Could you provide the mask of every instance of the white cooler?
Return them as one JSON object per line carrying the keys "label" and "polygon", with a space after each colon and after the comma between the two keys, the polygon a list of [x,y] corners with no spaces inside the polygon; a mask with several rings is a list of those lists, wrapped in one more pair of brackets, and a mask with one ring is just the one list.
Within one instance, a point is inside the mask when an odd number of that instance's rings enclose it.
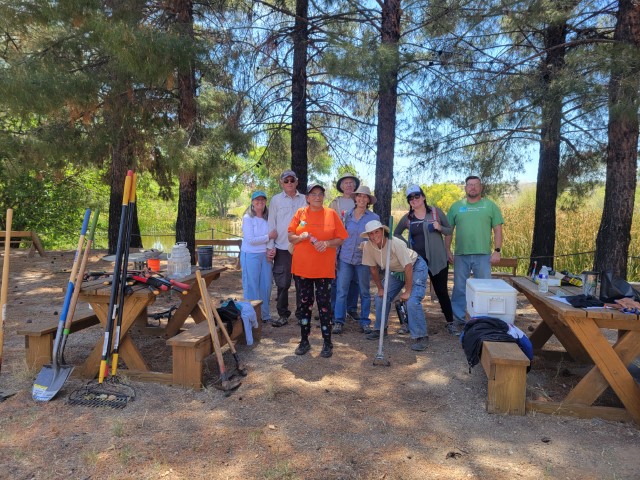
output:
{"label": "white cooler", "polygon": [[466,283],[466,293],[467,311],[470,317],[483,316],[488,316],[501,319],[509,323],[513,323],[515,319],[517,291],[502,279],[481,279],[469,278]]}

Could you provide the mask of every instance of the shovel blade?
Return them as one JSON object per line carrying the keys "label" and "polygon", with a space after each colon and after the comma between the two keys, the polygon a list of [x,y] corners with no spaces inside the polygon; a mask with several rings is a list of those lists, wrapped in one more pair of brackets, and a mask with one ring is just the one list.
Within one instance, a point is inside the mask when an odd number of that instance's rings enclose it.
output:
{"label": "shovel blade", "polygon": [[32,396],[33,400],[41,402],[46,402],[51,400],[55,397],[71,374],[74,368],[72,365],[61,365],[56,368],[51,365],[45,365],[37,376],[32,389]]}

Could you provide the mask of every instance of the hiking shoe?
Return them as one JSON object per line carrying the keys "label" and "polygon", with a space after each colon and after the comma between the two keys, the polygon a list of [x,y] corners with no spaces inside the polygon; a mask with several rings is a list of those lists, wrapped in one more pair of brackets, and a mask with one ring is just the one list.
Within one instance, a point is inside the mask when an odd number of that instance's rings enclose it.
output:
{"label": "hiking shoe", "polygon": [[333,328],[332,331],[333,334],[342,334],[343,332],[343,330],[344,324],[340,323],[336,323]]}
{"label": "hiking shoe", "polygon": [[311,348],[310,343],[308,342],[301,342],[295,350],[295,354],[301,356],[301,355],[305,355]]}
{"label": "hiking shoe", "polygon": [[361,325],[361,332],[367,335],[373,332],[370,325]]}
{"label": "hiking shoe", "polygon": [[419,337],[414,340],[415,343],[412,344],[410,348],[414,351],[422,351],[426,350],[429,341],[428,337]]}
{"label": "hiking shoe", "polygon": [[458,327],[455,323],[456,322],[450,322],[446,324],[446,328],[449,334],[453,336],[459,336],[461,332],[460,331]]}
{"label": "hiking shoe", "polygon": [[279,318],[271,322],[272,326],[275,327],[281,327],[288,324],[288,318],[283,316],[280,316]]}
{"label": "hiking shoe", "polygon": [[333,345],[327,342],[324,342],[324,343],[320,356],[324,358],[328,358],[332,356]]}
{"label": "hiking shoe", "polygon": [[351,320],[356,321],[358,321],[359,317],[358,312],[356,311],[349,311],[351,312],[347,312],[347,317],[351,318]]}
{"label": "hiking shoe", "polygon": [[409,330],[408,325],[404,324],[402,324],[400,328],[397,330],[397,334],[402,335],[407,335],[410,333]]}
{"label": "hiking shoe", "polygon": [[[373,330],[368,334],[367,334],[365,338],[372,340],[376,340],[380,338],[380,331],[378,330]],[[388,334],[387,330],[385,328],[384,332],[384,336],[387,336]]]}
{"label": "hiking shoe", "polygon": [[263,319],[262,322],[266,324],[267,323],[271,323],[272,319],[271,321],[271,318],[267,318],[269,319]]}

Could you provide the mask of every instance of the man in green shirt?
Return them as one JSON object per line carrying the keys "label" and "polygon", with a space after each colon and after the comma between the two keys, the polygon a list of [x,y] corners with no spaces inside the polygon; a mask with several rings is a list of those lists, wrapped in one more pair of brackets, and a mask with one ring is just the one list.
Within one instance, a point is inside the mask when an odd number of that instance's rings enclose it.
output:
{"label": "man in green shirt", "polygon": [[[466,280],[470,277],[472,272],[475,278],[491,278],[491,263],[497,263],[500,259],[502,244],[502,225],[504,221],[498,206],[490,200],[482,197],[482,184],[480,178],[476,176],[470,176],[465,179],[465,188],[466,198],[453,204],[448,213],[448,219],[450,224],[454,229],[456,240],[455,257],[450,250],[452,236],[445,236],[445,244],[447,249],[449,262],[454,264],[454,284],[451,300],[454,319],[461,324],[465,324],[466,300]],[[491,233],[493,229],[493,252],[491,246]]]}

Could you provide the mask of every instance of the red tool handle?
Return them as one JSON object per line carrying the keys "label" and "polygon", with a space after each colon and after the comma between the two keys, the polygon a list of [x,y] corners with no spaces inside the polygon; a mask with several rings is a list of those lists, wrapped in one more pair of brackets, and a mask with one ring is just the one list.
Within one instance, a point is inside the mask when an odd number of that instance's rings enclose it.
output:
{"label": "red tool handle", "polygon": [[177,280],[171,279],[170,282],[171,284],[176,286],[185,290],[189,290],[191,287],[191,285],[176,281]]}
{"label": "red tool handle", "polygon": [[162,284],[158,284],[154,282],[149,278],[141,277],[133,274],[132,278],[136,281],[150,285],[161,290],[165,291],[169,290],[167,286]]}

